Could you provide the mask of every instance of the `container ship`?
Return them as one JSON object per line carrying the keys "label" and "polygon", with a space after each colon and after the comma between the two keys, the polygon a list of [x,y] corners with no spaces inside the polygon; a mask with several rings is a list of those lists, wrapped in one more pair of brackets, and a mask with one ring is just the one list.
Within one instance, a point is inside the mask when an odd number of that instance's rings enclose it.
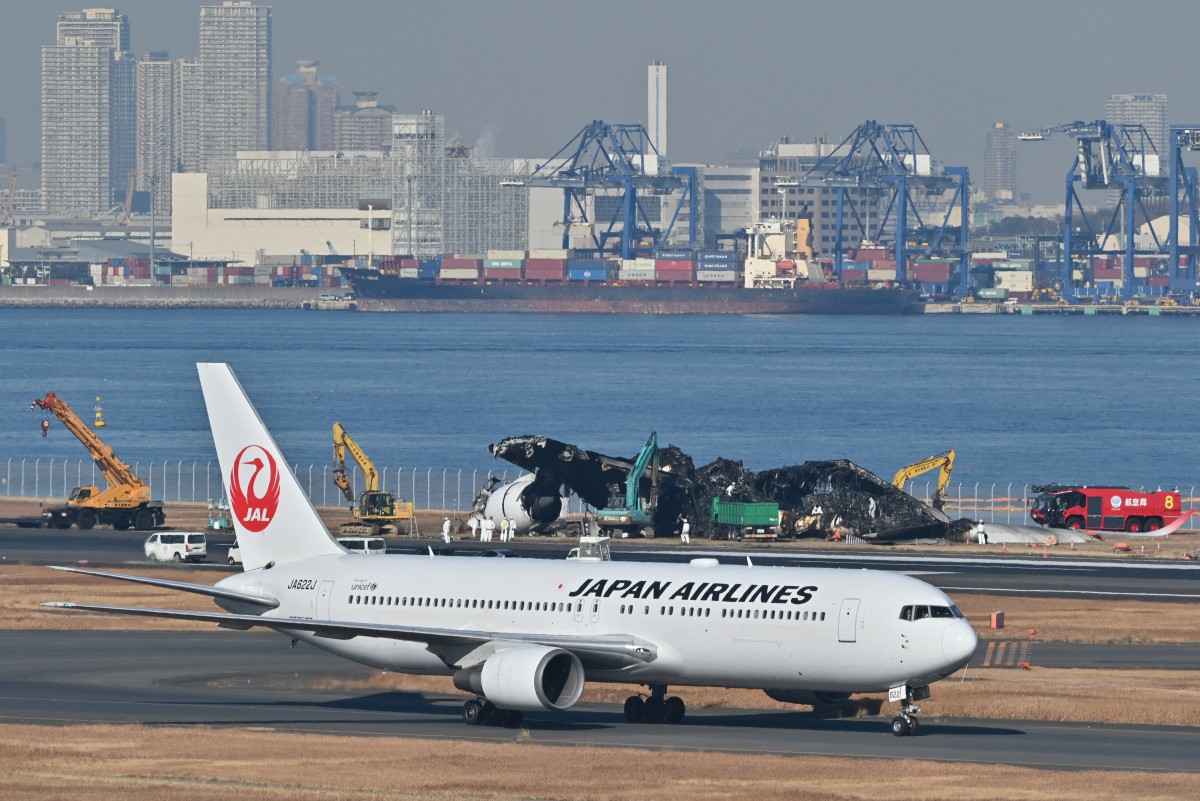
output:
{"label": "container ship", "polygon": [[918,293],[898,288],[877,288],[826,283],[801,283],[789,288],[743,288],[705,283],[604,282],[468,281],[403,277],[379,268],[343,268],[343,274],[353,289],[359,311],[426,312],[612,313],[683,314],[901,314],[922,312],[923,308]]}
{"label": "container ship", "polygon": [[723,314],[844,314],[889,315],[923,312],[920,293],[884,280],[845,282],[829,280],[824,267],[815,261],[753,258],[740,259],[732,252],[659,251],[652,257],[618,260],[573,257],[568,251],[489,251],[486,257],[450,256],[421,261],[405,257],[384,257],[378,264],[354,263],[340,269],[353,290],[359,311],[428,312]]}

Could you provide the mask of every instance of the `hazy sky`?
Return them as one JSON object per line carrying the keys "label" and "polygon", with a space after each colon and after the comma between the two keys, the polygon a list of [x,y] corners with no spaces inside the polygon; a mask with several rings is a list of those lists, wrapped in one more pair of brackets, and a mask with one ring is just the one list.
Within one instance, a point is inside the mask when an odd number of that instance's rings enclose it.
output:
{"label": "hazy sky", "polygon": [[[1021,0],[827,0],[817,3],[794,0],[533,0],[506,2],[502,0],[276,0],[272,5],[275,78],[293,71],[295,59],[319,58],[321,71],[336,76],[347,103],[356,89],[378,89],[381,100],[409,113],[431,108],[446,116],[448,131],[471,141],[486,139],[494,155],[547,156],[590,121],[645,122],[647,63],[657,58],[667,63],[669,80],[669,154],[674,160],[719,162],[730,150],[764,147],[786,135],[799,142],[820,135],[838,142],[864,120],[916,124],[931,151],[948,165],[966,165],[980,184],[986,133],[992,122],[1003,120],[1019,130],[1103,117],[1105,99],[1112,93],[1167,93],[1172,123],[1198,121],[1200,93],[1194,62],[1200,6],[1195,0]],[[0,116],[8,117],[9,161],[25,165],[38,159],[40,46],[53,43],[56,13],[84,7],[50,0],[0,0]],[[130,18],[133,50],[168,50],[173,58],[196,55],[198,3],[181,0],[126,0],[114,4]],[[1019,146],[1019,188],[1046,202],[1060,202],[1073,142],[1061,139]]]}

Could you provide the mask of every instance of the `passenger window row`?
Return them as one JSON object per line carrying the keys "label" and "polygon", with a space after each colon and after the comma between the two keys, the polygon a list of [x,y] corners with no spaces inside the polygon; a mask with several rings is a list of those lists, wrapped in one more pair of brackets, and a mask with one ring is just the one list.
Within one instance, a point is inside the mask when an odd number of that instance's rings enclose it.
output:
{"label": "passenger window row", "polygon": [[[583,611],[583,602],[558,602],[431,598],[427,597],[402,597],[367,595],[350,595],[347,602],[352,605],[368,605],[402,607],[489,609],[497,610],[574,613]],[[825,621],[826,613],[817,611],[746,609],[721,609],[721,618],[752,619],[769,619],[805,621]],[[678,607],[678,614],[682,617],[711,617],[711,607]],[[659,608],[660,616],[675,616],[677,607],[664,605]],[[622,603],[619,614],[634,615],[635,605]],[[650,615],[652,607],[647,605],[643,607],[643,614]]]}
{"label": "passenger window row", "polygon": [[[473,599],[456,599],[421,597],[402,597],[367,595],[350,595],[347,602],[352,605],[375,605],[404,607],[443,608],[498,609],[518,611],[559,612],[572,612],[572,604],[568,602],[552,602],[508,601]],[[582,611],[582,600],[578,604],[578,611]]]}

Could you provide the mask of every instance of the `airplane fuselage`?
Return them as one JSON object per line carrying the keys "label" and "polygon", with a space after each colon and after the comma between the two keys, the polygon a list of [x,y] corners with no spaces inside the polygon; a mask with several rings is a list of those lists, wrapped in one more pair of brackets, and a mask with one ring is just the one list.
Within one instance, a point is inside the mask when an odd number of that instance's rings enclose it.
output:
{"label": "airplane fuselage", "polygon": [[[901,574],[857,570],[719,565],[713,560],[695,560],[689,564],[505,560],[500,570],[494,560],[456,556],[314,556],[226,578],[218,586],[277,597],[281,605],[263,616],[493,632],[503,642],[506,632],[527,636],[608,636],[651,645],[642,659],[586,660],[588,680],[632,683],[875,692],[902,685],[924,686],[956,671],[972,656],[977,636],[947,596],[929,584]],[[444,647],[437,655],[424,643],[379,637],[334,638],[296,631],[293,636],[356,662],[397,672],[453,674]],[[232,612],[250,611],[234,602],[220,602]]]}

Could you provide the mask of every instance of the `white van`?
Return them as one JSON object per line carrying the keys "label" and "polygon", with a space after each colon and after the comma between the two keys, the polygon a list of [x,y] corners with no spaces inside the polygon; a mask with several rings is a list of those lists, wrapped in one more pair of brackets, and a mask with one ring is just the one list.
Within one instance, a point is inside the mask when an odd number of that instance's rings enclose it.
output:
{"label": "white van", "polygon": [[155,561],[203,561],[207,556],[207,546],[205,533],[166,532],[153,534],[145,541],[144,550],[146,558]]}
{"label": "white van", "polygon": [[381,538],[355,537],[341,537],[336,539],[340,545],[352,553],[363,554],[384,554],[386,551],[385,541]]}

